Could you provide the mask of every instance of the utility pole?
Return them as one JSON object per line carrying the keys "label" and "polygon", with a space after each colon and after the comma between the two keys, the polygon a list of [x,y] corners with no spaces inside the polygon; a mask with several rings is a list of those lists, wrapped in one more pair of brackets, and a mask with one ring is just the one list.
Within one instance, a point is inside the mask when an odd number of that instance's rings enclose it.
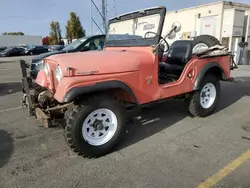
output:
{"label": "utility pole", "polygon": [[[96,29],[98,29],[102,34],[106,34],[107,32],[107,5],[106,0],[90,0],[91,6],[91,25],[91,29],[92,35],[94,34]],[[95,29],[94,28],[95,25]]]}
{"label": "utility pole", "polygon": [[101,0],[102,11],[103,23],[103,27],[106,35],[107,31],[107,5],[105,0]]}

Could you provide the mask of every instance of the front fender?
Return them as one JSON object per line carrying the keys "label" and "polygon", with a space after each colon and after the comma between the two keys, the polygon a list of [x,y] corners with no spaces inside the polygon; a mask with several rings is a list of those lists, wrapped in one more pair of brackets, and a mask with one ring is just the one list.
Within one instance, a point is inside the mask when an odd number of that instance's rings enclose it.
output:
{"label": "front fender", "polygon": [[222,79],[223,78],[225,74],[224,70],[223,69],[220,64],[219,64],[215,62],[211,62],[211,63],[206,64],[200,71],[197,76],[194,84],[193,90],[197,90],[201,89],[201,84],[204,77],[209,71],[213,70],[217,69],[216,70],[220,71],[220,75]]}
{"label": "front fender", "polygon": [[78,96],[96,91],[104,91],[110,89],[121,89],[127,92],[133,98],[136,103],[138,103],[137,99],[133,91],[128,85],[121,81],[113,80],[114,81],[110,81],[98,82],[93,85],[91,85],[80,87],[75,87],[69,90],[66,94],[62,102],[65,103],[69,103],[75,100]]}

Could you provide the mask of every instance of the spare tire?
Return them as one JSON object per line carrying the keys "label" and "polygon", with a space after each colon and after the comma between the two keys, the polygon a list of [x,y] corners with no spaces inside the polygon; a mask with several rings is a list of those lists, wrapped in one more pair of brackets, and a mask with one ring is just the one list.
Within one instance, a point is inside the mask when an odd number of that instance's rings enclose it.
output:
{"label": "spare tire", "polygon": [[205,48],[209,48],[216,45],[221,45],[219,40],[215,37],[210,35],[200,35],[196,37],[193,40],[193,53],[194,55],[197,51],[198,50]]}

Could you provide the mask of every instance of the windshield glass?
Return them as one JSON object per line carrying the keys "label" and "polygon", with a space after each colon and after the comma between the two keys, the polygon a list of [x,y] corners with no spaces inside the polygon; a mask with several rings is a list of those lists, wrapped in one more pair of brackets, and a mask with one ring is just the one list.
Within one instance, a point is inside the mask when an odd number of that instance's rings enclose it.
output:
{"label": "windshield glass", "polygon": [[37,46],[33,45],[29,45],[29,47],[28,45],[26,49],[29,50],[33,49]]}
{"label": "windshield glass", "polygon": [[66,51],[73,50],[79,47],[83,42],[87,40],[87,38],[80,38],[82,39],[78,39],[74,41],[70,44],[68,45],[64,48],[62,50]]}
{"label": "windshield glass", "polygon": [[[111,23],[109,26],[109,32],[108,30],[107,40],[127,40],[145,38],[151,38],[155,37],[155,33],[157,34],[160,22],[160,18],[161,18],[160,14],[153,14],[155,15],[151,15],[132,19]],[[149,32],[153,32],[154,33],[149,33]]]}
{"label": "windshield glass", "polygon": [[1,52],[1,53],[5,53],[13,49],[15,47],[7,47],[6,49]]}

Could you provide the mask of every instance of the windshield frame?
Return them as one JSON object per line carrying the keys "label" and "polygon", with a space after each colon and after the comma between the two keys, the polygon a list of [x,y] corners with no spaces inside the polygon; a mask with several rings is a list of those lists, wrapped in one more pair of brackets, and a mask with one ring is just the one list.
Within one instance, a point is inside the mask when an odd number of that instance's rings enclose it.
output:
{"label": "windshield frame", "polygon": [[146,9],[141,11],[137,11],[130,13],[125,14],[114,18],[109,21],[109,25],[115,23],[132,19],[139,18],[156,14],[160,14],[160,19],[157,34],[155,37],[149,38],[134,39],[116,40],[109,40],[108,37],[109,34],[107,32],[105,43],[105,47],[121,47],[140,46],[146,46],[157,45],[160,40],[160,38],[162,31],[163,25],[165,20],[166,12],[166,8],[163,6],[159,7],[157,7]]}

